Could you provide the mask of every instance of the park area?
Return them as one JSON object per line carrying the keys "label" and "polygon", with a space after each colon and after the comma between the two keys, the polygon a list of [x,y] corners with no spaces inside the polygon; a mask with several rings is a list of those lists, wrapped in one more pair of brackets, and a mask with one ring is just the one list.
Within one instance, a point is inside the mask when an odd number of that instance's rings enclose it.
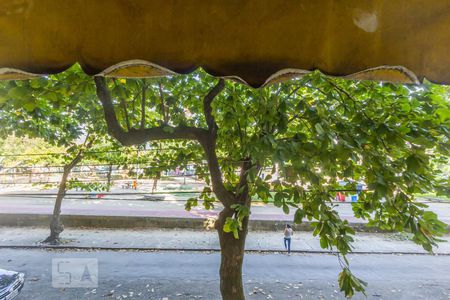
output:
{"label": "park area", "polygon": [[53,1],[7,0],[0,4],[0,241],[0,300],[23,299],[227,299],[450,299],[450,55],[450,4],[439,0],[425,7],[414,1],[277,1],[197,1],[129,0],[59,2]]}

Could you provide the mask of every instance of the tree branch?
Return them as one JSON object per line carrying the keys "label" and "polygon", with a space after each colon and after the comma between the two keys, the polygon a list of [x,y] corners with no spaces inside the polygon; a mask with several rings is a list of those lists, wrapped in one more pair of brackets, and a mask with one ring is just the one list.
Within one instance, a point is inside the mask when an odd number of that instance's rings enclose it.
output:
{"label": "tree branch", "polygon": [[110,93],[107,87],[106,80],[104,77],[98,77],[94,77],[94,81],[96,85],[96,89],[97,95],[102,104],[103,110],[104,110],[105,120],[107,124],[108,128],[108,132],[113,136],[120,133],[123,133],[123,130],[117,119],[116,112],[115,114],[114,106],[112,102]]}
{"label": "tree branch", "polygon": [[204,98],[203,103],[204,113],[207,125],[208,125],[209,130],[215,134],[216,132],[218,127],[216,123],[212,114],[212,109],[211,104],[215,97],[223,90],[225,86],[225,82],[223,79],[219,79],[218,83],[212,88]]}
{"label": "tree branch", "polygon": [[221,79],[216,86],[208,92],[204,99],[205,117],[208,123],[211,127],[207,130],[202,128],[181,126],[175,127],[166,125],[158,127],[142,129],[136,129],[132,128],[126,133],[118,122],[114,109],[110,93],[107,86],[105,78],[101,77],[94,77],[97,90],[97,94],[102,104],[109,134],[115,138],[123,145],[137,145],[154,140],[183,139],[195,140],[199,142],[204,150],[211,178],[212,187],[214,192],[222,203],[228,207],[234,202],[234,194],[226,189],[223,183],[221,171],[216,152],[216,126],[211,113],[211,102],[219,93],[223,89],[224,83]]}
{"label": "tree branch", "polygon": [[[348,92],[343,88],[338,85],[331,80],[327,79],[327,82],[338,91],[339,96],[341,97],[342,101],[344,101],[341,96],[340,93],[344,94],[347,98],[353,102],[353,106],[356,110],[356,108],[358,101]],[[387,145],[382,137],[378,137],[386,151],[391,151],[389,147]],[[375,123],[372,118],[369,117],[366,113],[364,109],[360,109],[361,112],[366,119],[371,122]],[[403,139],[403,137],[402,137],[397,134],[399,137]]]}
{"label": "tree branch", "polygon": [[224,206],[228,207],[234,203],[235,195],[231,192],[226,189],[223,183],[222,174],[220,166],[218,160],[216,152],[215,137],[210,134],[212,133],[208,132],[199,141],[203,149],[204,149],[209,171],[211,178],[211,182],[213,191]]}
{"label": "tree branch", "polygon": [[108,133],[119,141],[122,145],[136,145],[144,143],[148,141],[156,140],[177,139],[183,139],[198,140],[204,136],[207,132],[207,130],[195,127],[179,126],[180,127],[165,126],[142,129],[136,129],[132,128],[127,132],[125,132],[119,123],[116,116],[110,93],[106,84],[105,78],[101,77],[94,77],[97,89],[97,95],[100,100],[101,101],[108,129]]}
{"label": "tree branch", "polygon": [[[249,187],[247,177],[248,173],[254,165],[252,164],[251,160],[247,158],[241,162],[240,180],[237,186],[239,201],[243,204],[249,206],[250,203],[245,203],[252,200],[249,197]],[[260,168],[261,167],[257,167],[257,172],[259,172]]]}
{"label": "tree branch", "polygon": [[[121,97],[119,97],[122,108],[124,115],[124,116],[126,123],[127,128],[129,131],[131,127],[128,114],[128,111],[125,99]],[[114,78],[113,80],[116,87],[118,86],[117,82]]]}
{"label": "tree branch", "polygon": [[299,119],[303,118],[306,113],[306,111],[302,113],[300,114],[301,113],[297,113],[290,118],[287,122],[287,124],[289,124],[293,121],[297,119]]}
{"label": "tree branch", "polygon": [[209,170],[210,171],[212,187],[214,192],[225,206],[228,207],[234,202],[234,194],[226,189],[223,183],[222,174],[216,152],[216,136],[218,127],[212,114],[212,102],[217,95],[225,88],[225,82],[223,79],[219,79],[218,83],[208,92],[203,101],[204,114],[208,129],[208,133],[205,137],[199,141],[205,152]]}
{"label": "tree branch", "polygon": [[146,89],[147,87],[145,83],[145,81],[143,78],[142,83],[141,102],[141,121],[140,128],[141,130],[145,128],[145,122],[146,116],[145,112],[146,104]]}
{"label": "tree branch", "polygon": [[78,152],[71,162],[64,166],[64,170],[69,172],[80,162],[84,155],[86,151],[90,149],[95,140],[95,136],[94,138],[90,138],[90,134],[88,133],[83,144],[79,146]]}
{"label": "tree branch", "polygon": [[163,119],[163,124],[168,124],[168,117],[166,111],[164,95],[161,80],[158,84],[160,96],[161,104],[161,112]]}

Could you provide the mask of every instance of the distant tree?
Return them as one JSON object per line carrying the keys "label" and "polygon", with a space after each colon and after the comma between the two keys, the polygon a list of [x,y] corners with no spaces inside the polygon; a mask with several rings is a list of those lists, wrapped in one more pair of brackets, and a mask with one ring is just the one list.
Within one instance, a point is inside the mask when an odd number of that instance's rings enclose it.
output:
{"label": "distant tree", "polygon": [[56,155],[39,155],[45,153],[60,153],[66,149],[53,145],[40,138],[31,138],[27,136],[17,136],[13,133],[9,135],[2,135],[2,139],[0,139],[0,157],[3,158],[2,163],[5,166],[19,166],[23,165],[28,166],[38,165],[36,166],[58,165],[62,163],[62,160]]}

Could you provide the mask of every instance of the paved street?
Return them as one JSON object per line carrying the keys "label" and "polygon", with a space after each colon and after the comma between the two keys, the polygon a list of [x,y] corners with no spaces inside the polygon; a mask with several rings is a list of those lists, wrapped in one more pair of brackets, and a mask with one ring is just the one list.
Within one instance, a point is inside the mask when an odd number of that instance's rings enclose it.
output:
{"label": "paved street", "polygon": [[[0,267],[25,272],[27,281],[19,300],[32,299],[130,299],[218,299],[218,275],[219,253],[145,252],[85,251],[8,250],[3,248],[0,252]],[[244,265],[244,281],[248,299],[345,299],[338,291],[337,280],[339,265],[336,256],[323,254],[297,254],[290,256],[279,254],[247,254]],[[450,268],[450,256],[396,255],[350,255],[350,262],[354,273],[370,283],[367,292],[368,299],[450,299]],[[97,258],[99,265],[99,288],[51,288],[51,262],[52,258]],[[355,299],[364,299],[363,295],[358,295]]]}
{"label": "paved street", "polygon": [[[111,200],[111,196],[104,199],[64,199],[62,206],[62,214],[71,215],[92,215],[115,216],[169,217],[196,218],[204,218],[208,216],[215,216],[220,210],[219,203],[213,211],[207,211],[201,208],[201,204],[197,207],[188,212],[184,208],[186,196],[175,196],[167,194],[165,201],[149,201],[137,200],[135,196],[123,197],[126,199],[120,200]],[[54,202],[54,197],[45,197],[39,196],[38,198],[24,197],[5,197],[0,194],[0,213],[43,214],[52,214]],[[271,204],[265,205],[261,203],[254,203],[252,209],[251,219],[256,220],[293,220],[293,210],[289,215],[285,215],[280,208],[275,207]],[[450,202],[443,202],[441,203],[428,203],[432,211],[436,212],[442,221],[450,224]],[[354,218],[350,203],[341,203],[337,209],[341,216],[343,218],[353,222],[363,222],[363,220]]]}

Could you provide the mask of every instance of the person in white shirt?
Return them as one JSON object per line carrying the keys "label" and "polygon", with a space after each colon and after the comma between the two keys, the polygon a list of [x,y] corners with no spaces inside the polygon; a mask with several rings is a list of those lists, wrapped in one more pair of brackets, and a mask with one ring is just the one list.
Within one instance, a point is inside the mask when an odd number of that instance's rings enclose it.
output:
{"label": "person in white shirt", "polygon": [[291,239],[293,234],[293,230],[289,224],[286,224],[284,231],[284,242],[285,248],[288,252],[288,255],[290,255],[291,249]]}

